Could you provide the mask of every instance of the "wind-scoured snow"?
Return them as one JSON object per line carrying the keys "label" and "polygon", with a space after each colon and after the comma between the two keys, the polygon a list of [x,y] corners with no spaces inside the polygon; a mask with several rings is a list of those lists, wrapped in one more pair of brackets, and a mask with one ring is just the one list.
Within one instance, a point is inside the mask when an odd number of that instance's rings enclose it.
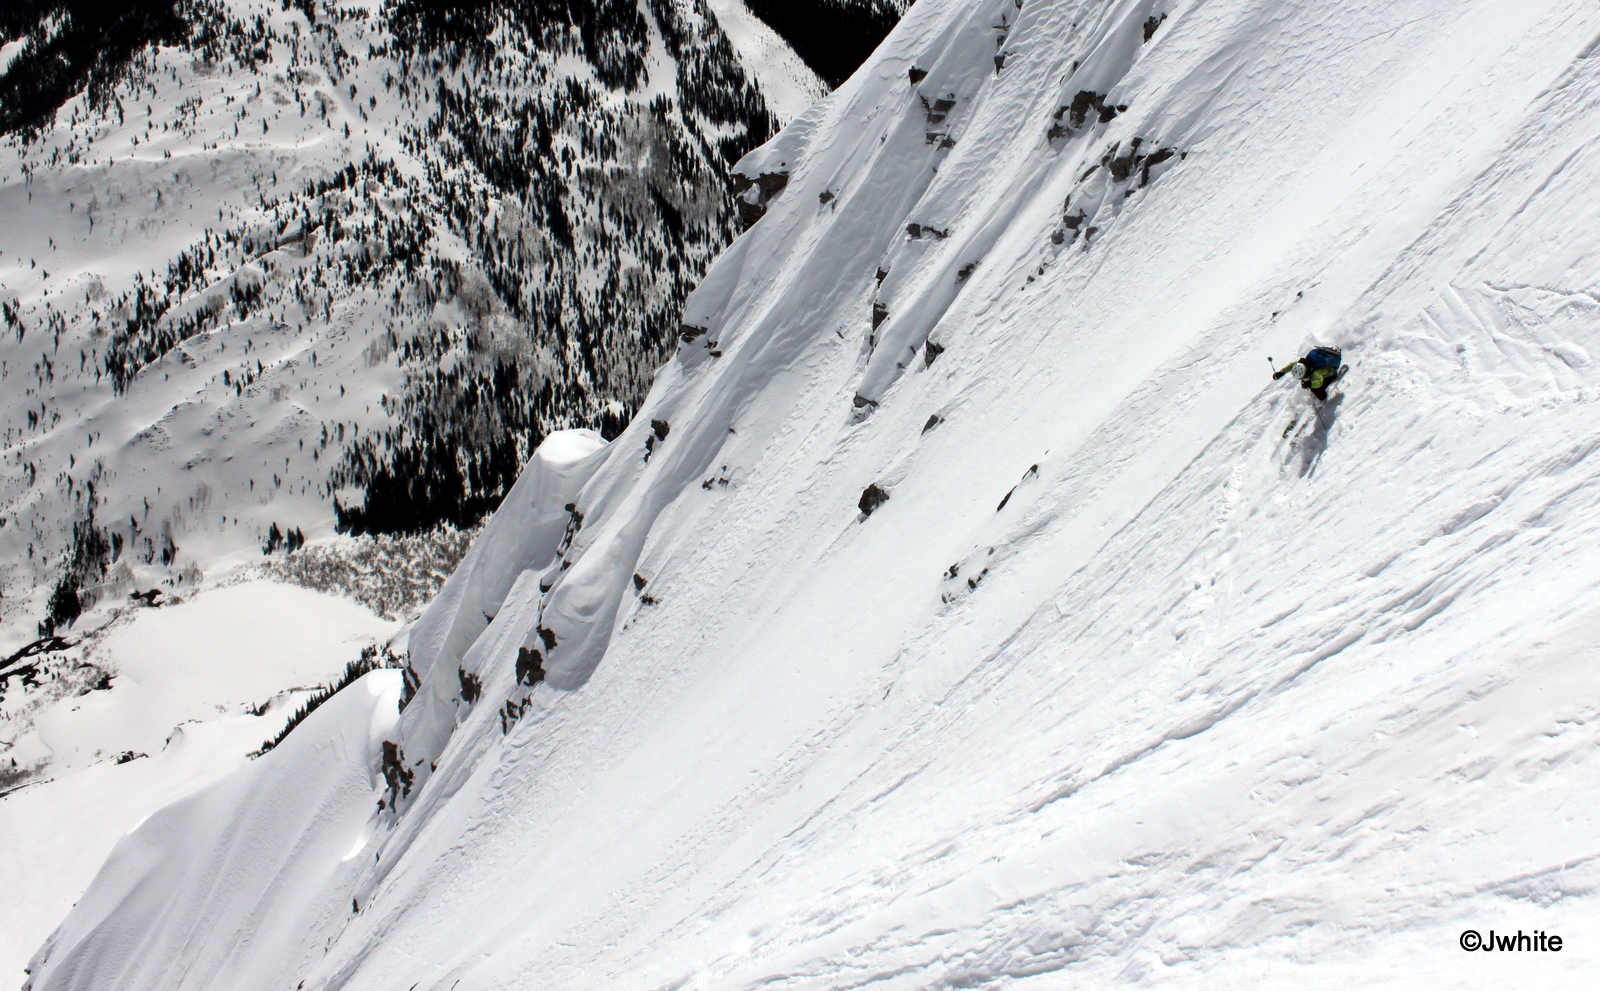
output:
{"label": "wind-scoured snow", "polygon": [[[759,221],[723,254],[685,306],[681,342],[631,426],[607,445],[564,434],[531,465],[411,638],[403,714],[366,752],[347,742],[378,724],[365,702],[325,706],[278,750],[129,836],[32,966],[32,988],[698,988],[1588,986],[1599,963],[1600,805],[1593,797],[1600,709],[1600,199],[1600,10],[1576,0],[1285,5],[1264,0],[921,0],[856,76],[741,163]],[[1341,347],[1350,370],[1324,405],[1268,372],[1316,343]],[[327,783],[329,809],[228,832],[293,775]],[[1463,929],[1557,933],[1561,953],[1464,953]]]}

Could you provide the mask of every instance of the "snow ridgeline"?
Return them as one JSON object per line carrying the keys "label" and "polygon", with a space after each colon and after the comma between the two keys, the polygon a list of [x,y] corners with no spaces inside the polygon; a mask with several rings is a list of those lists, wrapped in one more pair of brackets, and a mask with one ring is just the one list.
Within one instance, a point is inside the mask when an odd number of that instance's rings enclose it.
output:
{"label": "snow ridgeline", "polygon": [[[575,435],[536,460],[411,638],[410,701],[393,730],[347,746],[371,716],[327,706],[251,769],[257,795],[301,776],[345,782],[338,814],[259,825],[237,780],[197,797],[186,835],[208,858],[136,830],[33,964],[33,988],[922,988],[932,986],[1583,986],[1600,953],[1577,936],[1596,924],[1599,731],[1600,484],[1600,203],[1600,11],[1576,1],[1281,6],[1257,1],[922,0],[853,79],[744,161],[747,206],[765,216],[726,251],[685,306],[680,344],[633,425],[604,448]],[[1322,407],[1267,371],[1313,342],[1341,345],[1354,371]],[[1467,954],[1456,941],[1464,928],[1566,935],[1562,954]],[[161,892],[163,915],[119,894]]]}

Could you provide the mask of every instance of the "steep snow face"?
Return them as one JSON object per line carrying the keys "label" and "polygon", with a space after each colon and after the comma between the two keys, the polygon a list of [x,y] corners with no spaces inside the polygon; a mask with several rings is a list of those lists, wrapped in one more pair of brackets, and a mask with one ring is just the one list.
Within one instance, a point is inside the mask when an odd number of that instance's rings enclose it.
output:
{"label": "steep snow face", "polygon": [[[394,635],[396,627],[344,598],[272,582],[250,581],[215,590],[183,604],[130,610],[103,636],[76,649],[96,689],[25,713],[16,710],[39,701],[39,694],[20,691],[28,677],[8,668],[0,710],[7,717],[0,735],[0,833],[11,896],[0,904],[0,983],[20,986],[28,959],[86,888],[118,840],[151,814],[249,763],[248,756],[280,733],[289,717],[322,684],[332,684],[368,643]],[[32,723],[31,731],[15,736],[17,725]]]}
{"label": "steep snow face", "polygon": [[[608,445],[539,459],[416,632],[403,714],[385,742],[382,795],[352,784],[374,831],[355,869],[263,876],[246,911],[213,862],[168,848],[136,863],[137,831],[33,964],[33,988],[281,987],[287,959],[305,988],[959,987],[1582,984],[1600,961],[1581,935],[1596,926],[1600,616],[1600,401],[1599,10],[1576,0],[1285,5],[1257,0],[922,0],[856,76],[740,164],[756,223],[718,261],[685,306],[679,345],[633,425]],[[1350,370],[1325,405],[1266,373],[1315,342],[1342,347]],[[1464,929],[1562,934],[1561,953],[1466,954],[1456,941]],[[270,864],[292,840],[266,829],[231,837],[196,826],[192,842]],[[181,907],[158,920],[113,897],[133,870]],[[218,961],[278,911],[271,955]],[[309,849],[354,825],[286,824]],[[328,775],[336,759],[304,749],[305,774]]]}
{"label": "steep snow face", "polygon": [[[332,887],[360,872],[373,833],[369,823],[382,739],[394,722],[402,677],[393,670],[370,672],[313,713],[303,725],[312,731],[289,737],[279,748],[214,786],[158,811],[123,840],[81,904],[87,919],[113,912],[128,923],[120,937],[129,941],[104,956],[63,930],[52,936],[76,947],[61,954],[57,972],[70,982],[73,971],[96,975],[114,969],[125,986],[172,980],[161,959],[123,952],[141,939],[139,931],[153,924],[167,932],[207,927],[206,910],[251,918],[250,938],[233,945],[213,944],[208,958],[191,967],[192,978],[227,984],[227,972],[217,969],[217,958],[264,984],[287,986],[306,962],[277,955],[285,931],[296,937],[337,907],[311,896],[289,911],[273,895],[288,887],[307,894]],[[163,875],[174,858],[189,861],[194,874],[221,879],[225,888],[205,890]]]}

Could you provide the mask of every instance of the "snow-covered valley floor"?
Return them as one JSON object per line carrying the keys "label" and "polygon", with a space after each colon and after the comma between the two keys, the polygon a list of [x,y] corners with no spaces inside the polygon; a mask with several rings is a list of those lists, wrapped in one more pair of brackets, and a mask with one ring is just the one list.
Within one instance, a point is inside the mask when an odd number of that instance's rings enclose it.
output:
{"label": "snow-covered valley floor", "polygon": [[[1600,9],[1579,0],[1291,4],[1250,0],[920,0],[863,70],[742,163],[766,215],[725,252],[685,306],[682,345],[621,437],[552,434],[408,640],[415,695],[391,671],[369,674],[243,771],[154,815],[128,837],[33,962],[33,989],[842,989],[1158,987],[1592,987],[1600,965],[1600,348]],[[1325,405],[1268,371],[1316,343],[1340,346],[1351,369]],[[1466,930],[1559,934],[1560,952],[1465,952]]]}

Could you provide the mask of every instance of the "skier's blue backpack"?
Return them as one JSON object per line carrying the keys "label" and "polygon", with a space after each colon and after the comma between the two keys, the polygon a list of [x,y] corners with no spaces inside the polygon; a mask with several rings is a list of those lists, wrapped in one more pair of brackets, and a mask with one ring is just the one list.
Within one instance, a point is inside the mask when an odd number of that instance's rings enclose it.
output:
{"label": "skier's blue backpack", "polygon": [[1310,350],[1303,361],[1308,372],[1320,369],[1329,369],[1337,371],[1341,364],[1342,353],[1338,348],[1317,347]]}

